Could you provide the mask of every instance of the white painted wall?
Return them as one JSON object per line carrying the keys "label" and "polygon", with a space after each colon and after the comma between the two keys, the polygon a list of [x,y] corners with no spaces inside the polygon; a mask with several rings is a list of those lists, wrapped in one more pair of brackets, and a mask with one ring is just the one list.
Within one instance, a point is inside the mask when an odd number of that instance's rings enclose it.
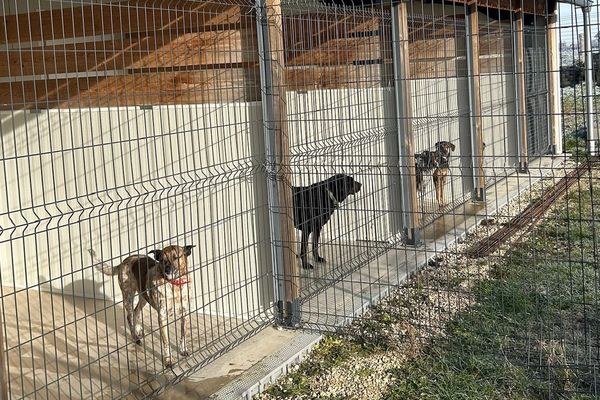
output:
{"label": "white painted wall", "polygon": [[396,140],[395,121],[386,111],[384,99],[394,95],[392,90],[383,88],[368,88],[364,89],[337,89],[302,92],[290,92],[287,97],[293,174],[293,185],[305,186],[325,179],[337,173],[345,173],[352,176],[364,185],[358,195],[350,197],[334,215],[322,233],[324,240],[340,239],[344,241],[366,240],[371,241],[388,241],[395,232],[390,223],[390,213],[395,192],[400,190],[392,175],[392,165],[397,165],[398,159],[392,155],[386,141]]}
{"label": "white painted wall", "polygon": [[503,176],[508,172],[512,173],[516,165],[516,149],[517,135],[515,121],[514,82],[512,73],[481,74],[480,81],[480,89],[482,108],[482,120],[484,140],[486,144],[484,163],[487,175],[499,175]]}
{"label": "white painted wall", "polygon": [[0,174],[5,181],[0,197],[0,225],[5,229],[0,236],[0,269],[2,284],[8,287],[49,289],[87,297],[120,297],[114,281],[94,271],[86,249],[92,248],[104,259],[115,264],[127,255],[173,244],[196,244],[192,258],[196,305],[202,312],[235,315],[248,314],[268,306],[272,298],[272,285],[265,190],[266,184],[259,168],[263,155],[260,103],[242,104],[155,107],[151,110],[124,108],[43,111],[37,114],[26,112],[2,112],[1,117],[2,158]]}
{"label": "white painted wall", "polygon": [[[0,175],[5,183],[0,195],[0,277],[5,287],[55,290],[87,297],[120,298],[116,283],[94,271],[86,249],[93,248],[103,259],[116,264],[129,253],[141,253],[173,243],[198,245],[193,254],[196,307],[202,312],[231,315],[247,315],[267,307],[273,299],[265,176],[261,166],[264,156],[260,103],[155,107],[150,110],[127,108],[2,112],[0,130],[2,149]],[[399,159],[392,149],[398,140],[392,110],[393,89],[371,88],[292,92],[287,94],[294,185],[308,185],[339,172],[349,173],[364,184],[361,193],[345,202],[322,233],[325,239],[386,241],[397,235],[400,189],[395,167]],[[437,140],[450,140],[456,143],[451,191],[454,197],[468,192],[462,174],[464,118],[463,79],[414,80],[413,85],[413,108],[417,151],[432,147]],[[502,151],[495,143],[496,129],[503,136],[507,125],[490,118],[491,124],[483,129],[495,152]],[[497,99],[498,83],[491,83],[490,101]]]}
{"label": "white painted wall", "polygon": [[[469,179],[462,178],[470,173],[470,143],[468,139],[468,104],[463,104],[466,94],[466,78],[448,78],[446,79],[420,79],[412,81],[413,114],[415,118],[413,124],[416,152],[421,152],[425,150],[435,150],[435,143],[439,141],[449,141],[456,145],[456,150],[452,153],[449,183],[445,191],[448,197],[448,201],[461,199],[465,195],[470,193]],[[433,199],[435,195],[433,184],[429,173],[426,177],[424,193],[428,199]],[[433,203],[424,206],[438,208]]]}

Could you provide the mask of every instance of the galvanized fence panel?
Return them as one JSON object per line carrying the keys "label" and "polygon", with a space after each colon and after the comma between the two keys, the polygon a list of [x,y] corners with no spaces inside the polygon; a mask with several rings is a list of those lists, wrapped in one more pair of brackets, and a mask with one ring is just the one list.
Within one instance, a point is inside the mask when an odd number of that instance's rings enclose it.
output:
{"label": "galvanized fence panel", "polygon": [[[0,301],[7,390],[13,398],[146,398],[163,391],[270,324],[326,332],[366,326],[362,334],[401,341],[410,336],[428,343],[447,340],[448,323],[476,311],[482,285],[503,284],[501,267],[516,261],[541,272],[525,305],[558,302],[572,311],[530,320],[516,333],[508,322],[497,329],[510,335],[511,350],[532,355],[522,364],[540,372],[550,397],[558,393],[597,395],[597,231],[598,163],[592,158],[596,143],[595,89],[589,79],[598,31],[598,4],[588,9],[589,22],[578,7],[561,5],[553,15],[550,3],[524,0],[519,7],[511,3],[364,2],[322,0],[250,1],[4,1],[0,32],[0,194]],[[98,271],[102,263],[115,266],[135,254],[157,258],[158,264],[136,284],[150,280],[158,287],[137,291]],[[165,269],[179,263],[150,251],[193,244],[185,276],[174,278]],[[126,311],[132,293],[136,303],[161,291],[166,293],[161,306],[144,308],[137,327]],[[396,303],[392,320],[378,321],[376,304],[387,298]],[[578,190],[561,197],[550,186],[566,181]],[[524,304],[509,293],[499,305],[510,309]],[[183,321],[187,321],[187,352],[180,348]],[[161,319],[170,341],[161,342]],[[522,246],[532,237],[538,240],[529,251]],[[553,386],[558,378],[566,382],[560,391]],[[447,155],[437,143],[452,144]],[[570,293],[556,290],[571,285]]]}

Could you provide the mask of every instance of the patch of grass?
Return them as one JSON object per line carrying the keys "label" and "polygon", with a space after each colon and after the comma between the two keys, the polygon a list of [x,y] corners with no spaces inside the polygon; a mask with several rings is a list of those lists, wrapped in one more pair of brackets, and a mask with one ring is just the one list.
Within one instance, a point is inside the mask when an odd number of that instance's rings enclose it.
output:
{"label": "patch of grass", "polygon": [[586,153],[586,144],[585,140],[580,138],[576,138],[572,136],[568,136],[565,140],[565,151],[575,155],[584,156]]}
{"label": "patch of grass", "polygon": [[[578,128],[586,125],[585,106],[585,89],[584,85],[579,85],[573,89],[567,88],[562,91],[562,106],[563,132],[569,135]],[[600,95],[594,95],[594,102],[595,110],[600,109]]]}
{"label": "patch of grass", "polygon": [[397,379],[392,389],[385,398],[389,400],[404,399],[446,399],[450,400],[459,399],[528,399],[527,378],[523,370],[508,363],[502,363],[497,360],[489,360],[482,356],[476,354],[466,355],[460,355],[437,348],[428,352],[424,357],[413,363],[407,363],[394,371]]}
{"label": "patch of grass", "polygon": [[345,339],[334,335],[325,335],[322,341],[316,345],[309,358],[303,362],[297,370],[290,373],[280,382],[276,385],[271,386],[266,392],[269,395],[286,398],[310,394],[311,390],[309,383],[309,377],[322,375],[327,371],[339,365],[351,357],[369,354],[373,350],[368,346],[362,345],[354,341]]}
{"label": "patch of grass", "polygon": [[375,371],[374,370],[374,369],[366,367],[364,367],[359,369],[354,373],[358,376],[361,377],[367,377],[373,375]]}
{"label": "patch of grass", "polygon": [[584,180],[579,190],[572,190],[523,241],[515,246],[490,269],[492,279],[480,282],[474,289],[478,304],[465,312],[458,314],[447,327],[447,337],[426,349],[421,357],[394,370],[395,382],[386,399],[552,399],[557,398],[588,399],[595,398],[600,386],[596,381],[600,359],[589,346],[594,346],[589,336],[600,329],[600,312],[599,275],[593,260],[599,232],[598,213],[592,206],[600,204],[600,184],[596,179],[592,191]]}

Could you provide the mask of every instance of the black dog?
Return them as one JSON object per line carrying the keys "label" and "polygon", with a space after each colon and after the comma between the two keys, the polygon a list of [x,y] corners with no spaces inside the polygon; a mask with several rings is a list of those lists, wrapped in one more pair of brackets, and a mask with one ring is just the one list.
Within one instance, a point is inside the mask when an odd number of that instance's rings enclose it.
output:
{"label": "black dog", "polygon": [[434,170],[433,177],[436,192],[436,200],[441,208],[444,204],[444,189],[449,170],[449,161],[451,153],[455,150],[455,145],[447,141],[440,141],[435,144],[436,151],[430,151],[426,150],[420,153],[415,155],[416,181],[417,190],[422,192],[424,173]]}
{"label": "black dog", "polygon": [[313,256],[317,262],[325,262],[325,259],[319,255],[318,250],[319,237],[323,227],[329,220],[333,213],[346,198],[359,192],[362,185],[351,177],[343,174],[337,174],[325,180],[306,187],[293,187],[294,226],[301,231],[301,246],[300,255],[303,269],[312,269],[315,267],[307,262],[307,254],[308,238],[312,233],[312,248]]}

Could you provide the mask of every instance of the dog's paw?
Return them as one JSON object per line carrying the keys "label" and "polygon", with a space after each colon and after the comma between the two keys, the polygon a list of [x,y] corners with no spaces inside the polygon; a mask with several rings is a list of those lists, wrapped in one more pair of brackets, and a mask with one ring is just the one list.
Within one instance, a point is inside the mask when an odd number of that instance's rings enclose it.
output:
{"label": "dog's paw", "polygon": [[142,326],[139,324],[135,326],[135,337],[139,339],[143,338],[144,334],[144,330]]}
{"label": "dog's paw", "polygon": [[324,258],[320,256],[318,256],[317,258],[316,256],[316,261],[319,263],[324,263],[326,262],[325,258]]}
{"label": "dog's paw", "polygon": [[187,348],[183,348],[185,349],[180,349],[179,351],[179,355],[183,357],[185,357],[189,356],[190,353],[189,352]]}
{"label": "dog's paw", "polygon": [[163,366],[166,368],[172,368],[173,366],[173,362],[171,358],[172,357],[165,357],[163,360]]}
{"label": "dog's paw", "polygon": [[132,333],[131,337],[136,345],[141,345],[142,343],[142,335],[138,335],[137,333]]}

